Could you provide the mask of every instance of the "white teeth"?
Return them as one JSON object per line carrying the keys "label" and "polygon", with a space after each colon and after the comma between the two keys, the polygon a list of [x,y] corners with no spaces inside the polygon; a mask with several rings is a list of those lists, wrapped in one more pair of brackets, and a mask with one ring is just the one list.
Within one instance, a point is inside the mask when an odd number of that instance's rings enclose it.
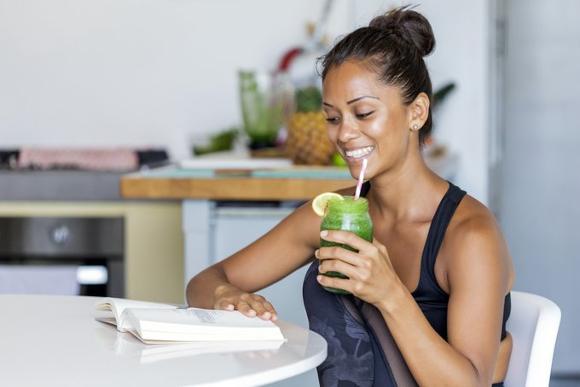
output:
{"label": "white teeth", "polygon": [[374,148],[373,146],[369,146],[367,147],[361,148],[353,150],[345,151],[346,156],[356,158],[360,158],[365,156],[371,153]]}

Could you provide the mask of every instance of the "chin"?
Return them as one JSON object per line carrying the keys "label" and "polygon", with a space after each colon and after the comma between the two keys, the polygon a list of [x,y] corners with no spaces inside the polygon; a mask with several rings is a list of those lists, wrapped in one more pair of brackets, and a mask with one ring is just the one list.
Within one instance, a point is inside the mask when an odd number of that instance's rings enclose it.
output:
{"label": "chin", "polygon": [[[362,167],[362,163],[363,159],[347,159],[347,163],[349,171],[352,177],[356,180],[358,180],[360,172]],[[370,158],[367,164],[367,169],[365,175],[365,180],[369,180],[369,167],[371,163]]]}

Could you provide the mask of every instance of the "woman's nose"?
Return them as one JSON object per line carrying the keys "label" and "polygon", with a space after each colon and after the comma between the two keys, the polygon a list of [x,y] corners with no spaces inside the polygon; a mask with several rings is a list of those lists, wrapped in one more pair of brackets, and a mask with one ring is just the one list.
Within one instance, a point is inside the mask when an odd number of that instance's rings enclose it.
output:
{"label": "woman's nose", "polygon": [[355,138],[359,135],[359,131],[358,130],[352,123],[347,120],[345,120],[339,128],[338,137],[339,142],[344,143],[346,143],[351,140]]}

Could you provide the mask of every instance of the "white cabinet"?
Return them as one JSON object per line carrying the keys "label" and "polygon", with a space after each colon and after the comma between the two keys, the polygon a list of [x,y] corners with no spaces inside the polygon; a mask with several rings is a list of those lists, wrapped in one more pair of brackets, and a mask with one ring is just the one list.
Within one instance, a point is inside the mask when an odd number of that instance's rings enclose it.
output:
{"label": "white cabinet", "polygon": [[[184,227],[186,248],[185,277],[186,282],[194,275],[208,266],[231,255],[254,241],[271,229],[292,211],[294,207],[264,207],[259,204],[249,207],[244,206],[226,207],[220,207],[215,202],[201,201],[185,201],[184,206]],[[308,326],[302,299],[302,283],[307,267],[303,267],[279,282],[259,292],[271,301],[282,319],[306,327]],[[281,257],[271,257],[271,259],[281,259]]]}
{"label": "white cabinet", "polygon": [[[199,271],[239,250],[259,238],[289,214],[293,209],[292,205],[280,207],[267,207],[259,203],[234,206],[221,206],[211,201],[198,201],[188,200],[183,203],[183,224],[185,236],[185,282]],[[277,283],[257,293],[269,299],[275,307],[281,319],[303,326],[309,327],[304,309],[302,294],[302,283],[307,267],[303,267]],[[315,370],[272,385],[278,387],[302,387],[317,386],[318,382]],[[282,257],[271,257],[271,259],[279,259]]]}
{"label": "white cabinet", "polygon": [[[214,212],[215,218],[213,243],[214,247],[213,252],[215,261],[225,258],[251,243],[272,228],[290,213],[293,209],[283,208],[265,208],[255,207],[249,208],[245,207],[221,208],[217,207]],[[274,305],[282,319],[308,328],[302,297],[302,282],[306,271],[306,267],[298,270],[281,281],[257,293],[265,297]],[[283,259],[282,256],[273,256],[268,259]]]}

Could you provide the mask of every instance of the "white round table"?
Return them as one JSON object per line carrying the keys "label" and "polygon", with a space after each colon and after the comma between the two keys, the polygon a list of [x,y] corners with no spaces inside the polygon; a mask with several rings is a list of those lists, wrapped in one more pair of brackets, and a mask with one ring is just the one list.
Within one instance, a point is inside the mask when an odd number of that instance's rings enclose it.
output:
{"label": "white round table", "polygon": [[173,386],[254,386],[275,382],[307,371],[317,366],[325,359],[327,347],[324,339],[317,334],[295,325],[283,322],[277,322],[288,341],[277,350],[243,351],[212,353],[200,353],[187,347],[152,346],[143,344],[129,334],[117,332],[115,328],[94,320],[94,305],[98,298],[90,297],[56,296],[0,295],[0,385],[13,386]]}

